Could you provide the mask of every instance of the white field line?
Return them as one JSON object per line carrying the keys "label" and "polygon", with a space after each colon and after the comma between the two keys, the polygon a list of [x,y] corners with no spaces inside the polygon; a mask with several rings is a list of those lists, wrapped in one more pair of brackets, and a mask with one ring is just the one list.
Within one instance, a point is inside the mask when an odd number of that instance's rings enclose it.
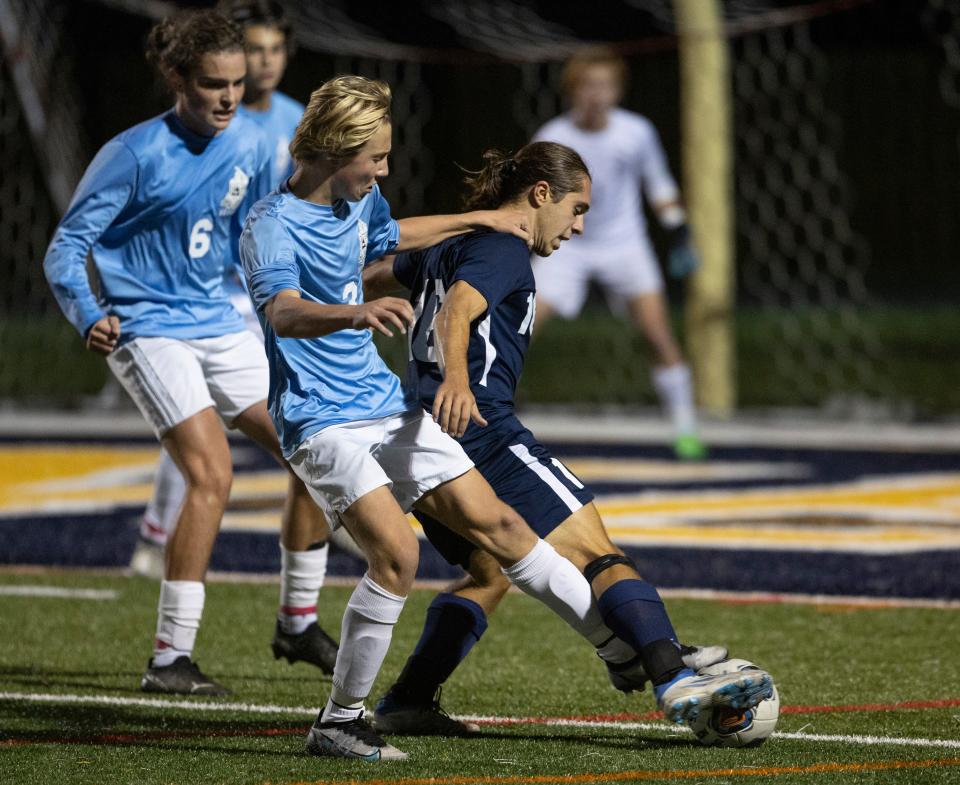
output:
{"label": "white field line", "polygon": [[103,600],[115,600],[119,596],[117,591],[105,589],[71,589],[62,587],[33,585],[0,585],[0,596],[41,597],[68,599]]}
{"label": "white field line", "polygon": [[[766,592],[758,591],[735,591],[687,588],[659,588],[661,596],[673,599],[687,599],[708,601],[826,606],[855,606],[867,609],[904,608],[947,610],[960,610],[960,599],[912,598]],[[75,574],[88,576],[127,577],[131,574],[129,568],[80,568],[21,565],[0,565],[0,575],[52,575],[61,576]],[[272,585],[280,583],[277,573],[251,573],[210,571],[207,575],[207,583]],[[325,580],[326,586],[355,587],[360,576],[328,576]],[[439,590],[448,585],[450,579],[416,580],[413,588],[420,590]],[[6,593],[5,588],[0,584],[0,595]]]}
{"label": "white field line", "polygon": [[[274,715],[283,714],[310,717],[318,712],[318,708],[301,706],[284,706],[265,704],[200,702],[185,700],[130,698],[90,695],[0,692],[0,701],[145,707],[205,712],[223,712]],[[458,719],[494,725],[543,725],[550,726],[655,731],[673,735],[690,733],[688,728],[661,722],[624,722],[542,717],[507,717],[483,715],[452,715]],[[869,746],[903,746],[960,749],[960,740],[859,735],[855,734],[817,734],[797,732],[775,732],[772,737],[792,740],[854,744]]]}
{"label": "white field line", "polygon": [[[839,450],[870,448],[891,449],[922,449],[954,452],[960,445],[960,424],[956,420],[926,425],[887,422],[823,419],[810,409],[756,414],[744,413],[728,422],[703,422],[700,433],[709,445],[744,445],[786,447],[826,447]],[[543,410],[524,412],[523,423],[542,440],[601,443],[671,444],[673,437],[670,425],[654,410],[587,413]],[[5,408],[0,414],[0,435],[19,438],[44,437],[53,434],[94,439],[110,436],[130,436],[152,441],[152,433],[144,418],[134,411],[116,411],[101,413],[95,411],[69,412],[20,410]]]}
{"label": "white field line", "polygon": [[253,704],[229,702],[201,702],[194,700],[153,699],[90,695],[7,692],[0,692],[0,701],[36,703],[45,703],[142,707],[203,712],[221,712],[263,714],[287,714],[307,717],[318,714],[319,708],[300,706],[286,706],[266,704]]}

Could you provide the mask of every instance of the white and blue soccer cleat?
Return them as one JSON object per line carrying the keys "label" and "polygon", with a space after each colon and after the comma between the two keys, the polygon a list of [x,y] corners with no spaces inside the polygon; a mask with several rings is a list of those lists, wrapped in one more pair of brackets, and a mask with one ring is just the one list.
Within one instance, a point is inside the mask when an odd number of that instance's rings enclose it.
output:
{"label": "white and blue soccer cleat", "polygon": [[357,759],[371,762],[391,760],[404,760],[409,756],[385,741],[362,716],[346,722],[321,722],[319,717],[309,731],[306,741],[306,751],[313,756],[328,756]]}
{"label": "white and blue soccer cleat", "polygon": [[773,695],[773,681],[769,674],[759,669],[714,675],[698,675],[688,670],[683,671],[671,681],[655,688],[659,707],[670,721],[681,723],[695,720],[703,708],[723,706],[741,710],[752,708]]}
{"label": "white and blue soccer cleat", "polygon": [[[622,692],[627,693],[635,691],[643,691],[649,679],[639,655],[624,663],[616,664],[604,661],[608,672],[609,679],[613,687]],[[681,658],[684,666],[694,671],[699,671],[703,668],[713,665],[727,659],[728,651],[726,647],[715,645],[710,646],[680,645]]]}

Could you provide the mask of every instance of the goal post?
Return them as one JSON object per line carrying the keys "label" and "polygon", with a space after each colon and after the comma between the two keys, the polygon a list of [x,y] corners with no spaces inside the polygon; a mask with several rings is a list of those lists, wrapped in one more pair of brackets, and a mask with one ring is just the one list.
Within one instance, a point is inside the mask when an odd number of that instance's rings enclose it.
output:
{"label": "goal post", "polygon": [[736,408],[736,356],[733,323],[735,288],[733,221],[732,215],[734,200],[732,154],[731,93],[728,49],[720,0],[674,0],[680,59],[680,93],[684,198],[703,265],[689,280],[685,313],[686,344],[695,382],[698,401],[705,411],[716,417],[729,418]]}

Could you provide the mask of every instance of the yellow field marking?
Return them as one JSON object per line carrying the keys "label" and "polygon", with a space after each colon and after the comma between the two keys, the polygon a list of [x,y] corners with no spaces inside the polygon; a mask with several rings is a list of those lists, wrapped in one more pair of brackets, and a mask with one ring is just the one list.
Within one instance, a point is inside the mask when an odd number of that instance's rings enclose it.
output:
{"label": "yellow field marking", "polygon": [[101,498],[107,489],[63,491],[50,490],[59,482],[74,480],[91,479],[101,473],[117,470],[149,471],[157,460],[158,448],[121,449],[116,447],[85,446],[82,450],[72,446],[28,447],[6,446],[0,449],[0,509],[28,509],[47,506],[52,499],[68,498],[76,494]]}
{"label": "yellow field marking", "polygon": [[664,493],[601,498],[598,503],[601,514],[606,518],[621,516],[638,516],[661,517],[668,516],[704,518],[713,515],[728,517],[735,512],[762,512],[787,514],[791,511],[874,511],[882,515],[892,510],[909,511],[917,518],[925,512],[932,518],[960,522],[960,473],[926,478],[893,477],[886,482],[859,482],[827,487],[796,488],[698,492],[671,494]]}
{"label": "yellow field marking", "polygon": [[848,531],[821,528],[793,527],[786,523],[775,528],[760,526],[699,526],[695,525],[661,526],[654,525],[628,526],[607,526],[607,530],[613,540],[634,542],[652,540],[703,544],[708,542],[721,543],[740,541],[756,544],[806,545],[863,547],[869,544],[906,545],[937,547],[960,547],[960,530],[951,530],[898,527],[888,527],[878,522],[867,527],[859,526]]}
{"label": "yellow field marking", "polygon": [[[960,548],[960,473],[944,473],[935,475],[883,477],[828,486],[643,493],[601,497],[596,502],[612,536],[619,541],[696,544],[747,543],[798,547],[863,548]],[[101,508],[146,503],[152,491],[152,474],[159,448],[82,445],[0,446],[0,513]],[[287,490],[287,475],[274,469],[236,474],[225,529],[275,529],[280,515],[272,508],[280,506]],[[631,459],[575,459],[569,466],[590,476],[622,476],[664,469],[658,463]]]}
{"label": "yellow field marking", "polygon": [[681,462],[674,460],[664,460],[617,458],[565,458],[562,463],[583,480],[593,481],[662,482],[698,482],[723,480],[776,479],[804,478],[810,476],[810,468],[803,463],[789,462],[737,461]]}

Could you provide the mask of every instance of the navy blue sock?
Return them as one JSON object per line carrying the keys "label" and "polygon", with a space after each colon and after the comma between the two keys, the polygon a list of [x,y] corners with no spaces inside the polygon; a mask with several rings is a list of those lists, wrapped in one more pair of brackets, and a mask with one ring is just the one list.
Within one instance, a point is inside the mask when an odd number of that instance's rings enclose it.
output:
{"label": "navy blue sock", "polygon": [[432,699],[438,687],[443,684],[480,638],[487,628],[486,614],[477,603],[451,593],[442,593],[436,597],[428,608],[423,631],[415,649],[390,693],[402,702],[425,703]]}
{"label": "navy blue sock", "polygon": [[652,584],[640,579],[624,579],[610,586],[598,599],[598,608],[603,619],[608,628],[637,651],[647,673],[654,685],[668,681],[685,667],[680,657],[679,647],[676,643],[677,637],[658,592]]}

